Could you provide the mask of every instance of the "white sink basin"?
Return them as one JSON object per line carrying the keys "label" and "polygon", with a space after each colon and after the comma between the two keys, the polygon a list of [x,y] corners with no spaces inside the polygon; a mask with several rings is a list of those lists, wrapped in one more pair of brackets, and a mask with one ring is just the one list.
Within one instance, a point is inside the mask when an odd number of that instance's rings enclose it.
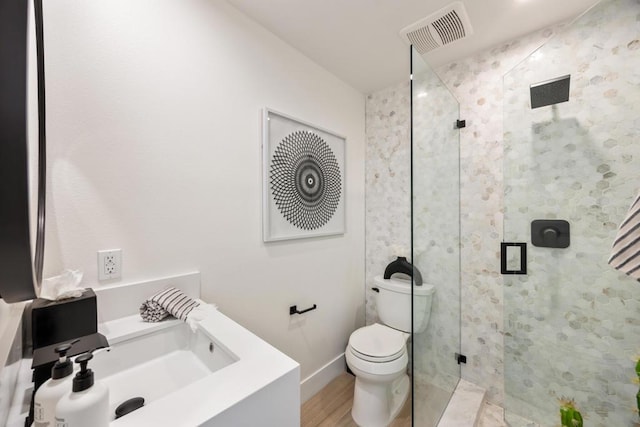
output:
{"label": "white sink basin", "polygon": [[[193,333],[189,326],[178,320],[167,320],[154,324],[145,323],[136,315],[100,324],[99,329],[109,340],[111,351],[97,351],[88,367],[95,371],[95,379],[109,387],[110,395],[111,424],[115,427],[137,427],[165,425],[175,427],[186,426],[254,427],[258,425],[284,427],[299,425],[299,365],[289,358],[218,311],[214,311],[199,324],[197,332]],[[145,406],[115,420],[115,407],[133,397],[144,397]]]}
{"label": "white sink basin", "polygon": [[[110,414],[114,420],[116,407],[128,399],[135,397],[143,397],[147,405],[181,389],[237,361],[238,357],[229,352],[218,342],[200,329],[194,334],[187,325],[177,320],[169,320],[157,325],[155,329],[147,327],[145,333],[122,341],[116,340],[109,351],[96,352],[93,360],[88,365],[95,372],[96,381],[100,381],[108,387],[110,392]],[[140,322],[139,317],[128,319],[133,329]]]}

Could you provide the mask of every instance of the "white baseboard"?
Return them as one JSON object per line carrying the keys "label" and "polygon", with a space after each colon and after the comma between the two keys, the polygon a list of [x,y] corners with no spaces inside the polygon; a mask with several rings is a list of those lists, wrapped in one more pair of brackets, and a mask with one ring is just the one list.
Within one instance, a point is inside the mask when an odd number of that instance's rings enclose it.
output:
{"label": "white baseboard", "polygon": [[303,403],[313,396],[335,378],[344,372],[346,369],[345,355],[342,353],[325,365],[301,381],[301,403]]}

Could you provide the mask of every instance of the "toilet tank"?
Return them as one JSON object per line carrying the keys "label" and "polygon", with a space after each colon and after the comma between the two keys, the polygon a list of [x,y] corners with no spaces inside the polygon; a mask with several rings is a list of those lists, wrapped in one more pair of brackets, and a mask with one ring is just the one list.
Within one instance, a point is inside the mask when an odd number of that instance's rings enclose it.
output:
{"label": "toilet tank", "polygon": [[[379,318],[381,323],[396,329],[406,332],[411,332],[411,319],[412,315],[411,310],[411,281],[395,278],[385,279],[381,276],[374,277],[374,287],[380,291],[376,293],[376,304]],[[413,286],[414,300],[413,332],[419,333],[425,330],[429,320],[432,298],[434,291],[433,285],[424,283],[420,286]]]}

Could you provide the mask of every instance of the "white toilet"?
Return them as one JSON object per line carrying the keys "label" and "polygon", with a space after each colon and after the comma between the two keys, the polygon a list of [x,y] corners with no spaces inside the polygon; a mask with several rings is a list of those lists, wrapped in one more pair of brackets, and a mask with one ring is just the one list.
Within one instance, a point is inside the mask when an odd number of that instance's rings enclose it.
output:
{"label": "white toilet", "polygon": [[[383,324],[378,323],[363,327],[352,333],[345,353],[347,364],[356,377],[352,413],[352,418],[360,427],[387,427],[399,413],[409,394],[410,382],[407,372],[408,355],[406,343],[411,331],[411,281],[393,278],[387,280],[379,276],[374,278],[376,294],[376,302],[379,319]],[[414,295],[414,333],[422,332],[426,328],[429,318],[434,287],[427,284],[413,287]]]}

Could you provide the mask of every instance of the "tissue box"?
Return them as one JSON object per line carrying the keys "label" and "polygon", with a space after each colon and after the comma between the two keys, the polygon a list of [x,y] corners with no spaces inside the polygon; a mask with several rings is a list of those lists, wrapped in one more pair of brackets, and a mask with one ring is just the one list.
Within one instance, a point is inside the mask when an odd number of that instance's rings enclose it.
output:
{"label": "tissue box", "polygon": [[39,298],[33,301],[31,307],[33,350],[53,344],[72,340],[79,337],[97,333],[97,306],[96,295],[92,289],[86,289],[80,297],[72,298],[59,301],[52,301]]}

